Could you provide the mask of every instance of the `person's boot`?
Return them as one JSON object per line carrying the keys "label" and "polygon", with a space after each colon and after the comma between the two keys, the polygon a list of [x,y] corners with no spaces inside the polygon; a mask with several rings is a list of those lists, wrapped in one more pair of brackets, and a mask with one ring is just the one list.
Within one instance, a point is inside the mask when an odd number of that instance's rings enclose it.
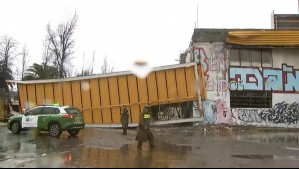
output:
{"label": "person's boot", "polygon": [[153,143],[153,140],[149,140],[149,144],[151,148],[155,147]]}
{"label": "person's boot", "polygon": [[142,141],[138,141],[137,148],[137,150],[142,150],[142,146],[143,142]]}
{"label": "person's boot", "polygon": [[127,135],[127,129],[123,129],[123,135]]}

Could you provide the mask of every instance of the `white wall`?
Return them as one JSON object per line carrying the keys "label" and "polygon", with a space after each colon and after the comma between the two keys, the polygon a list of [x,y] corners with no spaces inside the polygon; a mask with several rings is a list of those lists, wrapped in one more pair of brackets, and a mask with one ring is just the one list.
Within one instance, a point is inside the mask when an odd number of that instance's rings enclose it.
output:
{"label": "white wall", "polygon": [[287,64],[289,66],[294,66],[294,69],[299,69],[299,49],[293,48],[274,48],[272,49],[273,63],[273,68],[282,68],[282,64]]}
{"label": "white wall", "polygon": [[291,103],[295,102],[299,103],[299,94],[293,94],[295,93],[290,94],[282,93],[273,93],[272,96],[272,104],[273,106],[278,103],[280,103],[284,101],[287,103],[291,104]]}

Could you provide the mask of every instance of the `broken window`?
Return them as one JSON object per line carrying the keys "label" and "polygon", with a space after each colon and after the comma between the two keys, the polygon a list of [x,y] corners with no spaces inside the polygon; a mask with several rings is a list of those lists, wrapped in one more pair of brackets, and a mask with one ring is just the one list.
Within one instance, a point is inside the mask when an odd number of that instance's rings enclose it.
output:
{"label": "broken window", "polygon": [[270,91],[240,91],[234,90],[236,91],[230,91],[230,104],[231,108],[271,108],[272,106],[272,92]]}

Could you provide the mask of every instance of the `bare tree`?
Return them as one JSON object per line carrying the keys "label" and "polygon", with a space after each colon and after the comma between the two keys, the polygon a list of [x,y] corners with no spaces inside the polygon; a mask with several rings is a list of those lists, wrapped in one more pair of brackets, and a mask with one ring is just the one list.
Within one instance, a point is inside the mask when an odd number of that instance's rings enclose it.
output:
{"label": "bare tree", "polygon": [[50,49],[50,45],[51,45],[49,40],[46,38],[47,39],[43,41],[44,50],[42,54],[42,65],[45,67],[49,65],[50,65],[50,63],[53,59],[53,55]]}
{"label": "bare tree", "polygon": [[54,65],[58,68],[59,72],[58,77],[61,78],[67,77],[67,70],[66,65],[71,59],[71,55],[73,54],[73,50],[75,43],[75,42],[72,38],[73,35],[77,24],[78,17],[76,13],[75,14],[71,21],[64,24],[60,24],[56,30],[56,31],[52,30],[50,24],[48,24],[47,29],[47,40],[49,40],[49,48],[54,57],[54,62],[53,60]]}
{"label": "bare tree", "polygon": [[23,80],[25,76],[28,64],[29,57],[28,54],[29,53],[26,47],[27,46],[24,46],[21,53],[22,58],[21,63],[22,64],[21,67],[21,80]]}
{"label": "bare tree", "polygon": [[[8,80],[14,79],[12,69],[13,61],[18,55],[16,51],[17,49],[17,42],[14,38],[7,36],[2,36],[0,40],[0,88],[4,88],[5,94],[5,107],[4,109],[5,113],[4,115],[5,117],[10,113],[11,109],[10,110],[11,101],[9,93],[9,87],[5,81]],[[12,84],[9,85],[12,87]],[[0,96],[0,97],[4,97],[2,96]]]}
{"label": "bare tree", "polygon": [[5,82],[5,80],[13,79],[13,73],[12,69],[13,61],[16,57],[19,54],[16,52],[17,48],[17,42],[14,38],[7,36],[3,36],[0,40],[0,88],[2,88],[6,87]]}
{"label": "bare tree", "polygon": [[114,72],[114,67],[109,67],[108,63],[107,62],[107,57],[105,56],[103,63],[101,66],[101,73],[104,74],[110,73]]}

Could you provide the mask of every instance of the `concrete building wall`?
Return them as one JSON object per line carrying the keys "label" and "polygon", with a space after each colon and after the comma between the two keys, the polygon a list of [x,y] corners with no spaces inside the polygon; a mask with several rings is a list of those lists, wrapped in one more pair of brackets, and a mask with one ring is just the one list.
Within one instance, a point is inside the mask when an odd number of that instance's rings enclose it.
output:
{"label": "concrete building wall", "polygon": [[193,50],[193,58],[198,62],[200,61],[203,65],[205,80],[206,80],[207,100],[203,101],[202,104],[205,115],[204,117],[206,123],[218,124],[221,123],[231,123],[230,102],[229,88],[228,73],[228,51],[225,47],[224,42],[199,42],[194,45]]}
{"label": "concrete building wall", "polygon": [[[224,42],[198,42],[193,45],[193,50],[192,54],[195,61],[200,61],[203,65],[205,74],[207,93],[207,100],[203,101],[203,107],[205,123],[215,124],[224,123],[230,124],[281,127],[299,127],[297,123],[299,120],[299,64],[299,49],[291,48],[274,48],[272,51],[273,67],[263,67],[237,66],[229,66],[229,49],[226,48]],[[272,92],[272,108],[230,108],[230,90],[260,91],[263,92],[268,91]],[[242,80],[239,84],[238,79]]]}

